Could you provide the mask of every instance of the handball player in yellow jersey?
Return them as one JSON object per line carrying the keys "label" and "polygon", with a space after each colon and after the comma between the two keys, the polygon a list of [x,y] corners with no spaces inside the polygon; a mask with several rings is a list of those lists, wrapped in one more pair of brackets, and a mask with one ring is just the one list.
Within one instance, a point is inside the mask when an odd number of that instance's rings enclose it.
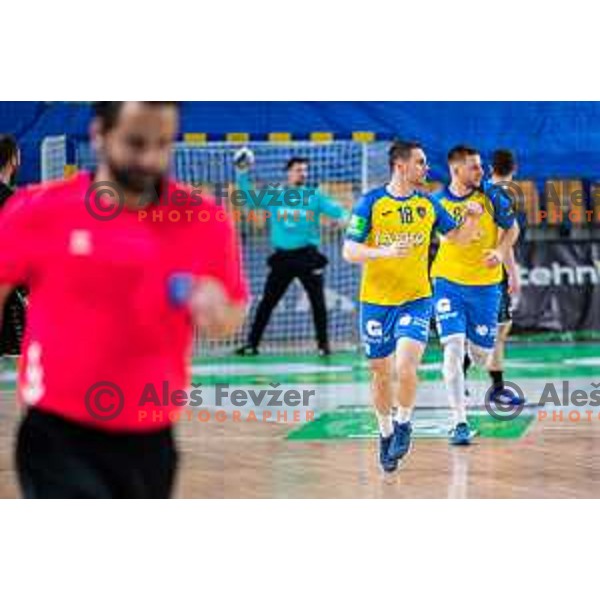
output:
{"label": "handball player in yellow jersey", "polygon": [[467,421],[464,382],[463,362],[467,343],[469,356],[476,364],[487,366],[494,347],[501,294],[502,266],[510,260],[511,250],[520,232],[508,196],[503,193],[486,194],[481,187],[483,172],[479,151],[466,146],[457,146],[448,153],[448,161],[451,178],[451,184],[433,195],[434,200],[441,205],[459,222],[472,210],[473,202],[485,209],[478,222],[476,238],[466,245],[460,245],[447,236],[441,240],[439,249],[432,266],[431,275],[434,282],[434,302],[437,328],[444,349],[443,374],[453,418],[449,441],[456,445],[468,445],[474,434]]}
{"label": "handball player in yellow jersey", "polygon": [[[354,207],[343,250],[346,261],[364,264],[360,294],[360,330],[371,373],[371,390],[380,432],[379,460],[384,471],[393,472],[411,447],[411,418],[416,395],[417,372],[427,341],[432,312],[431,289],[428,270],[428,256],[432,234],[435,229],[458,244],[470,242],[477,229],[477,223],[483,212],[479,203],[467,203],[465,221],[460,226],[443,207],[429,195],[417,190],[423,184],[427,171],[426,156],[421,146],[413,142],[394,142],[389,152],[391,179],[389,184],[367,192]],[[391,410],[395,399],[400,407],[393,419]]]}

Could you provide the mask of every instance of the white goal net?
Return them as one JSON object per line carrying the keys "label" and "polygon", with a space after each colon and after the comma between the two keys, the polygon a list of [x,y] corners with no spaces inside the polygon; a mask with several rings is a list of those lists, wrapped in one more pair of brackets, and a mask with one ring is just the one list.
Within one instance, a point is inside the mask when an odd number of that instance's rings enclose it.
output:
{"label": "white goal net", "polygon": [[[255,142],[243,144],[254,152],[253,182],[258,192],[262,186],[285,183],[285,164],[293,155],[309,159],[309,185],[316,186],[349,209],[366,189],[383,183],[387,174],[387,143],[366,144],[349,141],[321,142],[299,142]],[[358,269],[345,263],[340,256],[344,231],[328,222],[322,222],[322,252],[330,259],[326,272],[326,296],[330,342],[335,350],[355,348],[358,342],[356,297],[359,275]],[[210,142],[201,144],[177,143],[173,155],[173,173],[177,179],[202,188],[203,192],[211,193],[216,189],[227,190],[235,181],[233,155],[242,143]],[[299,282],[294,282],[274,312],[264,335],[261,352],[295,353],[314,353],[316,347],[311,308],[306,295]],[[241,219],[237,225],[242,244],[246,269],[251,284],[252,302],[245,328],[233,339],[223,341],[198,340],[197,350],[214,354],[227,354],[244,342],[258,303],[268,271],[266,261],[271,251],[267,226]],[[66,140],[62,136],[45,139],[42,145],[43,179],[55,179],[63,176],[66,163]],[[93,169],[95,164],[94,153],[88,141],[71,141],[76,166],[81,169]]]}

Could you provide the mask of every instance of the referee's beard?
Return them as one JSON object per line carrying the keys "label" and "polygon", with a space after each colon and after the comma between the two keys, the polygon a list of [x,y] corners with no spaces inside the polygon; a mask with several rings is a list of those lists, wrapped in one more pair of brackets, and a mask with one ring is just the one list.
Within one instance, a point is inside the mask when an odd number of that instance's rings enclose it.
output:
{"label": "referee's beard", "polygon": [[158,197],[163,179],[168,174],[165,172],[150,172],[136,168],[124,167],[115,164],[109,160],[107,165],[114,181],[122,189],[125,194],[142,195],[142,194],[151,196]]}

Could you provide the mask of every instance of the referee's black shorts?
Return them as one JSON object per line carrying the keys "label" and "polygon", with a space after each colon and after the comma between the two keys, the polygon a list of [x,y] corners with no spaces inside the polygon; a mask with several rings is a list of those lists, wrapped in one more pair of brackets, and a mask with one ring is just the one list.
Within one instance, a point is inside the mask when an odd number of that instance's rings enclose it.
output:
{"label": "referee's black shorts", "polygon": [[151,433],[129,434],[111,433],[73,423],[52,414],[34,409],[29,409],[20,425],[16,449],[16,466],[22,493],[25,498],[122,498],[169,498],[172,492],[177,462],[177,456],[172,427]]}

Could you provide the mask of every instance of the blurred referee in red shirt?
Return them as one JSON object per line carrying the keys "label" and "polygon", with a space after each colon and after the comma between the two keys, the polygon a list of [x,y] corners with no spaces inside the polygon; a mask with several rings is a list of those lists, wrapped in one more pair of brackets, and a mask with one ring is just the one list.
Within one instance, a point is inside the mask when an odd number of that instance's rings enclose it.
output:
{"label": "blurred referee in red shirt", "polygon": [[[26,284],[31,293],[17,393],[26,410],[18,432],[16,455],[17,471],[24,496],[38,498],[163,498],[171,496],[177,460],[172,424],[179,409],[171,397],[162,403],[163,384],[171,391],[188,389],[193,325],[210,334],[230,335],[242,324],[248,294],[234,231],[224,212],[210,199],[190,199],[191,190],[167,178],[173,141],[178,129],[178,105],[173,102],[96,102],[91,134],[99,158],[96,173],[81,173],[72,179],[31,187],[13,196],[0,215],[0,296],[5,297],[15,285]],[[161,398],[161,403],[141,403],[149,387]]]}
{"label": "blurred referee in red shirt", "polygon": [[[26,289],[20,288],[12,291],[5,303],[1,314],[2,322],[0,329],[0,357],[19,356],[25,323]],[[14,193],[16,177],[20,164],[20,152],[16,139],[10,134],[0,134],[0,212],[7,201]]]}

